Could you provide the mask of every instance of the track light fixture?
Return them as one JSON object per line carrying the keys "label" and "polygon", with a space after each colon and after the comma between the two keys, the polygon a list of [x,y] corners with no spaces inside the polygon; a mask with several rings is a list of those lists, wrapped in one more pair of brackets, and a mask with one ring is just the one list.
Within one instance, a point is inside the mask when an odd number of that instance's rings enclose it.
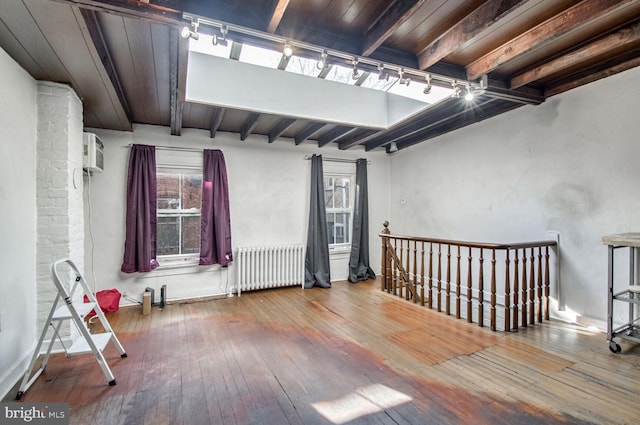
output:
{"label": "track light fixture", "polygon": [[469,84],[467,84],[466,88],[466,92],[465,97],[464,97],[466,101],[472,101],[474,98],[474,92],[471,88]]}
{"label": "track light fixture", "polygon": [[226,37],[228,32],[228,31],[227,27],[223,25],[220,29],[220,35],[218,35],[218,32],[214,30],[212,38],[212,43],[214,46],[219,45],[223,46],[227,46],[228,42]]}
{"label": "track light fixture", "polygon": [[360,76],[357,66],[358,64],[358,60],[357,58],[353,58],[353,69],[352,76],[351,76],[353,80],[357,80],[361,77]]}
{"label": "track light fixture", "polygon": [[293,52],[293,50],[289,42],[285,42],[284,46],[283,51],[284,56],[288,58],[292,56]]}
{"label": "track light fixture", "polygon": [[399,82],[402,86],[403,85],[409,86],[410,82],[410,79],[406,74],[403,69],[400,69],[399,72]]}
{"label": "track light fixture", "polygon": [[191,26],[185,25],[181,30],[180,34],[183,39],[191,38],[195,40],[199,40],[199,33],[198,35],[197,30],[198,26],[196,22]]}
{"label": "track light fixture", "polygon": [[318,69],[326,69],[328,65],[328,53],[326,49],[322,51],[320,58],[316,65]]}
{"label": "track light fixture", "polygon": [[[412,78],[418,80],[424,77],[426,84],[423,90],[425,95],[429,94],[435,85],[445,87],[449,84],[453,91],[452,97],[458,98],[469,93],[476,96],[482,94],[488,87],[486,75],[480,82],[460,81],[448,76],[439,74],[429,73],[419,69],[411,68],[406,73],[404,67],[391,63],[383,63],[367,57],[354,57],[352,53],[330,49],[317,45],[285,38],[279,35],[260,31],[188,13],[183,13],[182,18],[191,24],[182,28],[180,32],[181,37],[199,39],[198,25],[204,25],[211,27],[214,31],[206,31],[207,35],[213,33],[212,44],[217,45],[225,45],[229,41],[227,35],[229,31],[237,37],[236,41],[242,42],[246,36],[264,41],[266,45],[283,46],[282,53],[288,60],[294,53],[294,48],[309,55],[309,53],[316,54],[320,56],[316,65],[318,69],[325,70],[333,64],[341,62],[346,64],[351,60],[353,67],[352,78],[355,82],[360,79],[363,70],[368,72],[372,69],[377,68],[379,80],[389,81],[391,73],[399,75],[399,84],[408,86]],[[363,69],[358,69],[360,64]]]}
{"label": "track light fixture", "polygon": [[431,76],[430,74],[426,74],[425,78],[426,82],[425,89],[424,87],[423,94],[427,95],[430,94],[432,89]]}

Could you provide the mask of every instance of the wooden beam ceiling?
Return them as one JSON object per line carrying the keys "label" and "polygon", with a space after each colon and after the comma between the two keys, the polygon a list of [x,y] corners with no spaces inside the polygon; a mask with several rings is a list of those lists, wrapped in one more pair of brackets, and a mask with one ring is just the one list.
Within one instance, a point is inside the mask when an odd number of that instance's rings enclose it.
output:
{"label": "wooden beam ceiling", "polygon": [[442,35],[435,40],[418,55],[418,63],[420,69],[425,69],[437,63],[451,53],[458,49],[483,31],[500,21],[508,17],[529,0],[491,0],[486,2]]}
{"label": "wooden beam ceiling", "polygon": [[182,13],[179,9],[180,0],[159,0],[141,1],[119,0],[53,0],[58,2],[70,4],[87,9],[100,12],[113,13],[127,17],[135,17],[141,19],[168,24],[179,25],[183,22],[182,17]]}
{"label": "wooden beam ceiling", "polygon": [[262,114],[256,113],[250,113],[248,117],[243,124],[240,134],[240,138],[243,142],[250,135],[257,124],[261,115]]}
{"label": "wooden beam ceiling", "polygon": [[585,0],[516,37],[492,51],[470,63],[466,68],[468,80],[475,80],[525,53],[542,48],[562,37],[572,33],[610,14],[624,9],[637,2],[633,0]]}
{"label": "wooden beam ceiling", "polygon": [[296,119],[288,118],[284,118],[279,121],[268,133],[268,143],[272,143],[279,137],[296,122]]}
{"label": "wooden beam ceiling", "polygon": [[339,144],[339,149],[344,150],[364,143],[380,133],[381,130],[365,129],[360,129],[353,132],[335,141]]}
{"label": "wooden beam ceiling", "polygon": [[323,123],[311,123],[302,130],[296,135],[294,136],[295,144],[298,145],[305,141],[315,133],[319,131],[323,127],[327,124]]}
{"label": "wooden beam ceiling", "polygon": [[318,147],[322,147],[330,143],[335,141],[341,137],[350,133],[357,129],[357,127],[345,126],[337,126],[329,131],[318,138]]}
{"label": "wooden beam ceiling", "polygon": [[222,107],[216,108],[212,115],[210,123],[210,136],[212,139],[215,138],[216,133],[224,117],[226,109]]}
{"label": "wooden beam ceiling", "polygon": [[269,21],[267,28],[267,32],[274,33],[278,27],[280,23],[289,3],[289,0],[276,0],[273,12]]}
{"label": "wooden beam ceiling", "polygon": [[406,21],[413,15],[426,0],[398,0],[390,6],[365,35],[362,56],[369,56]]}
{"label": "wooden beam ceiling", "polygon": [[585,62],[607,54],[614,50],[632,49],[640,45],[640,21],[620,29],[608,35],[558,57],[515,76],[511,80],[511,88],[518,88],[572,67],[578,66]]}

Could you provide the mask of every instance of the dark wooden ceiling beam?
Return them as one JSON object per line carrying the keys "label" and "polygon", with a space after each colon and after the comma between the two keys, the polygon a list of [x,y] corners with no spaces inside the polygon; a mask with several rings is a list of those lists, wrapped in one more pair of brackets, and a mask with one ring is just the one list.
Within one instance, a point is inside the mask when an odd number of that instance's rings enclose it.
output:
{"label": "dark wooden ceiling beam", "polygon": [[124,0],[53,0],[61,3],[65,3],[77,6],[85,9],[114,14],[127,17],[134,17],[150,21],[168,24],[180,25],[183,21],[181,12],[179,6],[180,0],[151,0],[148,2]]}
{"label": "dark wooden ceiling beam", "polygon": [[613,13],[622,11],[629,6],[637,6],[637,1],[633,0],[622,1],[618,0],[585,0],[527,31],[469,64],[466,68],[468,79],[474,80],[490,72],[523,54],[543,47],[555,41]]}
{"label": "dark wooden ceiling beam", "polygon": [[219,107],[216,108],[212,115],[210,123],[210,136],[212,139],[215,138],[216,133],[224,117],[227,108]]}
{"label": "dark wooden ceiling beam", "polygon": [[94,46],[99,56],[103,66],[109,78],[128,121],[130,126],[132,119],[132,113],[119,77],[106,42],[104,36],[103,32],[94,10],[85,9],[81,8],[80,11]]}
{"label": "dark wooden ceiling beam", "polygon": [[406,21],[411,17],[426,0],[398,0],[389,7],[365,35],[362,56],[369,56]]}
{"label": "dark wooden ceiling beam", "polygon": [[329,131],[318,138],[318,147],[320,148],[330,143],[335,141],[341,137],[346,135],[356,130],[358,127],[342,126],[337,126]]}
{"label": "dark wooden ceiling beam", "polygon": [[243,124],[241,129],[240,138],[243,142],[250,135],[256,126],[260,118],[261,114],[257,113],[250,113],[248,117]]}
{"label": "dark wooden ceiling beam", "polygon": [[517,89],[510,89],[504,82],[497,80],[489,79],[485,95],[489,97],[525,104],[537,105],[543,103],[545,99],[544,93],[539,89],[524,87]]}
{"label": "dark wooden ceiling beam", "polygon": [[640,21],[620,29],[610,34],[540,65],[515,76],[511,80],[511,88],[518,88],[565,70],[577,66],[582,62],[588,61],[616,50],[621,50],[637,47],[640,43]]}
{"label": "dark wooden ceiling beam", "polygon": [[289,3],[289,0],[276,0],[272,14],[267,27],[267,32],[271,33],[275,33],[275,32],[279,25],[283,17]]}
{"label": "dark wooden ceiling beam", "polygon": [[298,145],[302,143],[326,125],[325,123],[311,123],[294,136],[295,144]]}
{"label": "dark wooden ceiling beam", "polygon": [[466,43],[482,32],[503,19],[507,18],[523,4],[529,0],[489,0],[483,4],[423,49],[418,56],[419,69],[425,69],[438,62],[454,51],[459,49]]}
{"label": "dark wooden ceiling beam", "polygon": [[268,143],[272,143],[279,137],[296,122],[296,119],[288,118],[284,118],[279,121],[268,133]]}
{"label": "dark wooden ceiling beam", "polygon": [[545,87],[545,96],[550,97],[578,87],[616,74],[636,67],[640,66],[640,49],[636,49],[616,58],[588,69],[572,75],[555,82],[551,85]]}
{"label": "dark wooden ceiling beam", "polygon": [[451,119],[447,119],[421,132],[396,142],[399,151],[414,145],[464,127],[504,113],[522,106],[522,104],[494,99],[486,103],[480,108],[474,108],[473,113],[463,116],[451,117]]}
{"label": "dark wooden ceiling beam", "polygon": [[353,132],[336,140],[339,146],[339,150],[345,150],[355,146],[361,145],[380,133],[382,130],[364,129],[360,129]]}

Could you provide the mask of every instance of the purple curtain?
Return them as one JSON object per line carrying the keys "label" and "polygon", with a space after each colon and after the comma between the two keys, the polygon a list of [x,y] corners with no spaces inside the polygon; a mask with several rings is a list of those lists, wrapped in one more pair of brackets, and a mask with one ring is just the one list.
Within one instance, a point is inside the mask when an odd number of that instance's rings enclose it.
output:
{"label": "purple curtain", "polygon": [[157,233],[156,201],[157,197],[156,178],[156,158],[154,146],[140,145],[133,145],[130,150],[127,183],[126,214],[126,231],[123,262],[120,270],[125,273],[142,272],[148,272],[158,267],[156,256],[156,237]]}
{"label": "purple curtain", "polygon": [[232,261],[231,233],[227,173],[223,152],[219,150],[209,150],[205,149],[203,153],[204,160],[203,167],[203,176],[201,220],[200,265],[218,264],[225,266]]}

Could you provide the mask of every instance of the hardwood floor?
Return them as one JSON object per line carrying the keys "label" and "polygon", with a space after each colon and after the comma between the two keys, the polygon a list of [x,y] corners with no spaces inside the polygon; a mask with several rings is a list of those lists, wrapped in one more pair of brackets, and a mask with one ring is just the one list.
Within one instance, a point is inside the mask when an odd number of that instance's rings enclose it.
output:
{"label": "hardwood floor", "polygon": [[112,345],[105,352],[118,383],[110,388],[93,357],[54,355],[45,372],[23,397],[24,401],[70,402],[72,424],[470,424],[640,424],[640,346],[624,343],[621,356],[609,352],[605,335],[554,320],[509,334],[491,332],[380,292],[378,281],[354,284],[339,281],[330,290],[293,288],[244,293],[238,298],[169,305],[162,310],[154,307],[150,316],[143,316],[140,308],[128,307],[108,316],[129,357],[121,359]]}

